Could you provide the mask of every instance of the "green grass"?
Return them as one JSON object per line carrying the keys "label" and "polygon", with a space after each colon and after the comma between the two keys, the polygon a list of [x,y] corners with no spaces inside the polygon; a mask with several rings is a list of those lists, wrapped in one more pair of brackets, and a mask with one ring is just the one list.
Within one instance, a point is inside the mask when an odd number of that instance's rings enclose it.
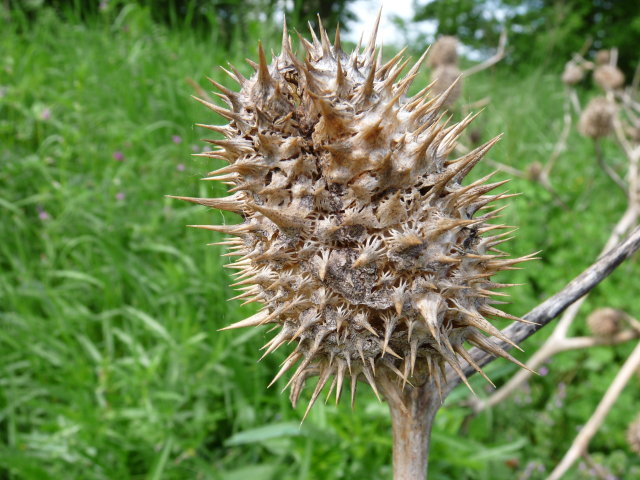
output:
{"label": "green grass", "polygon": [[[233,222],[233,217],[168,200],[163,195],[223,195],[223,188],[197,180],[216,165],[189,155],[203,134],[192,125],[212,118],[192,99],[186,76],[204,85],[206,74],[229,84],[215,67],[231,60],[240,67],[247,52],[230,53],[187,32],[169,31],[152,24],[146,11],[130,9],[123,16],[87,25],[62,23],[45,10],[35,25],[26,29],[6,28],[0,38],[0,236],[0,479],[323,479],[390,478],[390,422],[385,408],[363,387],[354,412],[346,403],[315,406],[303,427],[298,427],[304,405],[294,411],[279,390],[285,383],[265,389],[287,351],[257,363],[259,347],[270,337],[264,330],[215,332],[253,312],[225,300],[233,295],[220,247],[204,247],[219,237],[184,228],[185,224]],[[430,479],[513,479],[535,461],[549,470],[558,461],[599,400],[631,345],[564,354],[551,361],[549,376],[532,380],[526,392],[471,421],[466,435],[459,434],[467,410],[462,406],[469,393],[458,388],[438,415],[433,438]],[[521,227],[509,250],[516,256],[543,249],[542,259],[500,279],[528,284],[515,290],[509,311],[520,315],[560,288],[596,256],[625,205],[624,197],[596,166],[590,144],[573,132],[552,179],[572,211],[563,211],[539,185],[517,178],[509,189],[525,193],[507,208],[505,222]],[[563,94],[556,72],[517,76],[504,67],[472,77],[464,93],[470,101],[490,95],[492,101],[477,121],[485,139],[504,131],[505,136],[490,157],[519,168],[548,157],[560,131]],[[624,430],[638,408],[633,403],[637,381],[625,392],[591,445],[597,459],[619,474],[640,466],[625,447]],[[640,287],[637,260],[625,263],[589,297],[584,312],[599,306],[615,306],[638,315],[634,292]],[[516,370],[499,360],[487,369],[498,385]],[[548,333],[542,332],[523,345],[529,355]],[[624,162],[613,143],[604,147],[612,162]],[[484,164],[474,173],[475,179],[491,170]],[[485,392],[481,379],[472,379],[478,391]],[[580,317],[574,333],[586,333]],[[560,398],[558,383],[564,383],[567,397]],[[587,478],[576,469],[567,478]]]}

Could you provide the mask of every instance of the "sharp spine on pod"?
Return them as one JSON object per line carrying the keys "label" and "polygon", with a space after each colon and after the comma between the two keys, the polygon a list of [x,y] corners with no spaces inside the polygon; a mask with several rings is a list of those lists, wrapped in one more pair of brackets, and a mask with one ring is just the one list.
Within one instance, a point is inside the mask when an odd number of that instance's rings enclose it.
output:
{"label": "sharp spine on pod", "polygon": [[351,396],[354,400],[358,379],[370,384],[377,396],[379,376],[390,376],[402,388],[432,380],[440,391],[446,364],[466,382],[461,366],[464,361],[487,378],[466,350],[469,344],[523,366],[490,338],[513,344],[486,316],[521,320],[494,307],[494,289],[514,286],[492,282],[490,276],[533,257],[509,259],[495,247],[507,241],[511,232],[483,237],[485,233],[509,227],[487,223],[498,216],[498,209],[477,217],[475,212],[512,195],[488,193],[505,182],[488,183],[491,175],[463,186],[464,178],[498,140],[499,136],[459,158],[450,158],[459,136],[476,116],[470,115],[455,125],[445,122],[447,98],[456,87],[455,83],[441,94],[430,94],[429,86],[411,98],[406,94],[427,53],[401,78],[407,63],[403,51],[383,65],[375,45],[378,21],[368,43],[349,54],[343,53],[338,30],[333,46],[322,26],[310,41],[300,37],[304,59],[296,58],[285,23],[281,53],[268,62],[260,43],[252,77],[246,78],[231,65],[229,74],[241,87],[237,93],[211,80],[228,109],[200,100],[204,105],[230,122],[222,126],[203,124],[199,125],[226,138],[208,141],[219,149],[200,155],[227,162],[206,179],[229,183],[231,196],[223,198],[171,197],[240,214],[244,221],[238,225],[200,225],[194,226],[238,237],[225,242],[240,259],[226,266],[237,269],[238,298],[263,303],[262,311],[221,330],[270,324],[279,330],[264,347],[264,356],[289,343],[296,344],[271,383],[295,369],[287,384],[294,405],[308,377],[319,376],[305,416],[327,383],[339,400],[346,377],[351,377]]}

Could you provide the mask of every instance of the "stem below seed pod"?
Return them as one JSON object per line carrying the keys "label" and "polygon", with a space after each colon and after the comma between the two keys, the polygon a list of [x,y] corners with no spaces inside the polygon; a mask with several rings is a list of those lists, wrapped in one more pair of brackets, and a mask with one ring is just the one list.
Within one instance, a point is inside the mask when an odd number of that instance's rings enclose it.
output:
{"label": "stem below seed pod", "polygon": [[442,401],[431,379],[420,387],[407,385],[403,387],[396,380],[386,376],[377,382],[388,403],[391,415],[393,434],[393,464],[394,480],[421,480],[426,479],[428,466],[428,457],[431,433],[433,421]]}

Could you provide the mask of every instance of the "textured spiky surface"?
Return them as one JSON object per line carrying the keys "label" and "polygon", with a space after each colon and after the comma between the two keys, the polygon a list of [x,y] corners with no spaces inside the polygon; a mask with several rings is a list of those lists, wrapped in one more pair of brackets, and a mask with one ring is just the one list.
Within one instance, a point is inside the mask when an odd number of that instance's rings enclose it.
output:
{"label": "textured spiky surface", "polygon": [[532,257],[509,259],[495,247],[508,240],[509,233],[495,234],[508,226],[486,223],[498,215],[490,203],[511,195],[489,193],[506,182],[487,183],[491,175],[464,186],[462,181],[498,138],[458,158],[449,158],[463,129],[472,121],[471,115],[457,124],[446,125],[444,106],[450,91],[431,97],[426,89],[412,97],[406,95],[423,58],[399,81],[405,63],[400,54],[383,65],[375,48],[375,29],[369,44],[347,55],[341,49],[338,31],[333,46],[323,29],[309,41],[300,38],[305,58],[297,59],[285,28],[281,53],[268,64],[261,47],[254,75],[248,80],[234,70],[230,75],[242,86],[238,93],[216,84],[229,109],[201,102],[230,121],[226,126],[202,126],[225,135],[225,140],[210,140],[218,149],[201,155],[229,163],[209,176],[233,186],[227,198],[182,198],[199,204],[240,213],[245,221],[239,225],[199,227],[236,236],[225,242],[240,259],[229,266],[236,268],[241,298],[263,304],[261,311],[227,329],[271,324],[278,332],[264,347],[265,355],[288,343],[296,344],[273,381],[292,368],[294,372],[288,383],[294,405],[308,376],[319,376],[309,407],[332,377],[330,388],[339,399],[345,378],[351,377],[352,400],[359,377],[369,383],[377,394],[376,377],[393,374],[401,385],[424,382],[430,375],[439,386],[447,363],[462,375],[459,358],[470,360],[464,342],[520,364],[491,339],[491,335],[509,342],[485,316],[515,319],[493,306],[494,290],[510,286],[491,281],[490,277]]}
{"label": "textured spiky surface", "polygon": [[599,86],[605,90],[614,90],[620,88],[624,85],[625,77],[622,71],[616,67],[611,65],[599,65],[594,71],[593,76],[594,80]]}
{"label": "textured spiky surface", "polygon": [[627,430],[627,441],[631,450],[639,455],[640,455],[640,416],[638,416],[629,426]]}
{"label": "textured spiky surface", "polygon": [[587,319],[587,324],[591,332],[598,337],[609,337],[614,335],[619,332],[623,324],[624,319],[626,315],[623,311],[607,307],[597,309],[590,314]]}
{"label": "textured spiky surface", "polygon": [[594,139],[606,136],[610,134],[613,128],[613,119],[615,112],[615,105],[610,101],[603,97],[596,97],[589,102],[581,114],[579,121],[578,128],[581,134]]}

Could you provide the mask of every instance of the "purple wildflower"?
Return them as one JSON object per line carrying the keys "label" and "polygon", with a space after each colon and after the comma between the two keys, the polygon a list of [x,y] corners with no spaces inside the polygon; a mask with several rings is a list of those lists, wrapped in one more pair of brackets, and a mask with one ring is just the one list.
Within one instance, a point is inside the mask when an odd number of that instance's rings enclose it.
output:
{"label": "purple wildflower", "polygon": [[41,119],[46,121],[47,120],[50,118],[51,114],[51,112],[49,108],[46,108],[41,112],[40,117]]}
{"label": "purple wildflower", "polygon": [[123,161],[124,159],[124,154],[120,151],[114,151],[112,155],[113,159],[117,161]]}
{"label": "purple wildflower", "polygon": [[186,167],[185,166],[183,163],[179,163],[176,167],[177,170],[180,171],[184,171]]}
{"label": "purple wildflower", "polygon": [[546,376],[549,372],[548,368],[544,366],[540,368],[538,373],[542,376]]}
{"label": "purple wildflower", "polygon": [[45,211],[43,207],[39,206],[37,207],[38,213],[38,218],[43,222],[48,220],[51,218],[48,212]]}
{"label": "purple wildflower", "polygon": [[178,135],[173,135],[172,137],[172,141],[177,144],[180,144],[182,142],[182,138]]}
{"label": "purple wildflower", "polygon": [[118,192],[115,196],[116,200],[121,201],[123,201],[126,197],[125,193],[123,192]]}

